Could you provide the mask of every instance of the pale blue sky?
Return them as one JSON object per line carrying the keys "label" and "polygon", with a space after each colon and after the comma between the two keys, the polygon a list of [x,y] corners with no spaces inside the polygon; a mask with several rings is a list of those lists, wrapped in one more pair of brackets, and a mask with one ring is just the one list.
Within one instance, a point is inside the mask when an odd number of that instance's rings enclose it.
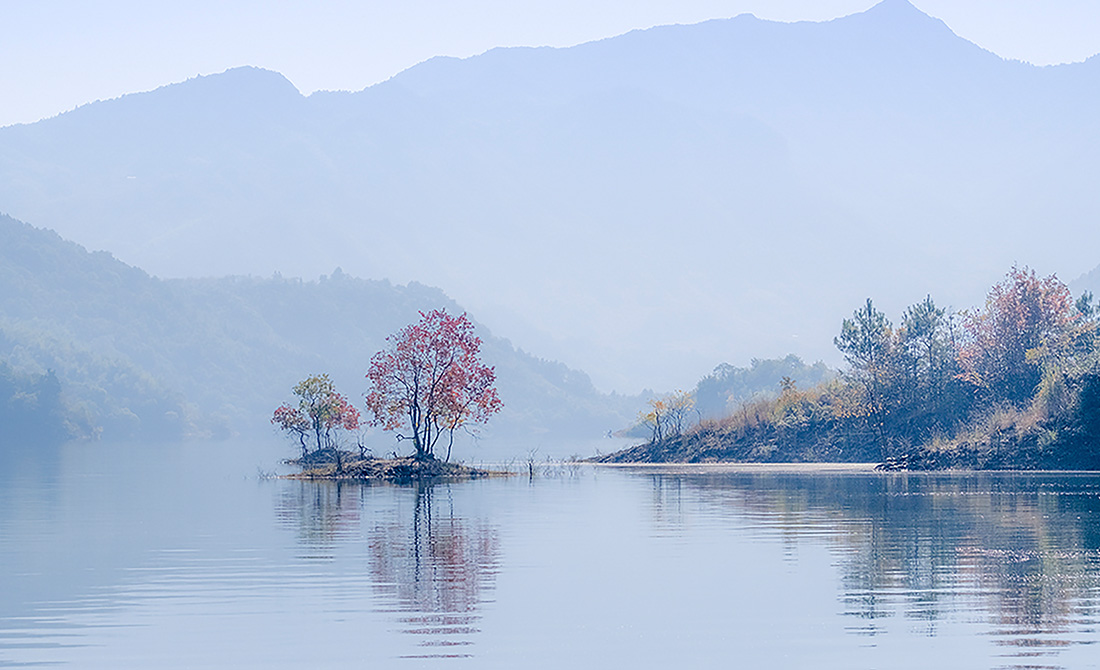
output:
{"label": "pale blue sky", "polygon": [[[0,126],[37,120],[97,99],[104,99],[242,65],[254,65],[283,72],[304,94],[320,89],[359,90],[434,55],[470,56],[496,46],[521,45],[565,46],[661,24],[688,23],[746,13],[780,21],[823,20],[867,9],[877,0],[560,0],[536,2],[529,0],[410,0],[379,2],[328,1],[319,4],[284,0],[192,0],[187,3],[163,3],[144,0],[0,0],[0,24],[4,34],[0,69]],[[959,34],[1003,56],[1043,64],[1081,60],[1100,51],[1100,2],[1089,0],[914,0],[913,5],[943,20]]]}

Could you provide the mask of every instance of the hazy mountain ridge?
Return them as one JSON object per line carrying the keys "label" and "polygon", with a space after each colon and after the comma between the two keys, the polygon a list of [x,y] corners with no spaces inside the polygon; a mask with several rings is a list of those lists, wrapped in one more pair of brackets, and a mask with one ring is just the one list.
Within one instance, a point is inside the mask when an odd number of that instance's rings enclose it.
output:
{"label": "hazy mountain ridge", "polygon": [[[253,432],[264,429],[272,409],[286,398],[293,383],[314,372],[328,372],[357,404],[365,387],[364,374],[371,355],[385,345],[385,337],[417,318],[417,311],[443,307],[457,314],[462,309],[439,290],[413,283],[406,286],[356,279],[338,271],[313,282],[296,279],[240,277],[164,281],[100,252],[91,253],[53,233],[0,215],[0,361],[31,374],[55,370],[65,395],[107,436],[176,437],[196,433]],[[484,339],[484,358],[496,367],[505,410],[490,428],[490,435],[598,437],[631,419],[639,400],[599,394],[584,373],[525,354],[478,326]]]}
{"label": "hazy mountain ridge", "polygon": [[312,277],[339,265],[356,275],[442,285],[485,321],[537,350],[591,371],[603,387],[686,386],[720,361],[790,354],[836,362],[829,343],[843,315],[872,293],[878,303],[894,311],[932,291],[946,304],[971,305],[1014,261],[1072,276],[1092,266],[1100,232],[1081,225],[1100,216],[1095,190],[1100,134],[1092,113],[1100,99],[1100,59],[1045,69],[1003,59],[960,38],[903,0],[889,0],[866,12],[824,23],[781,24],[745,16],[688,26],[660,27],[564,49],[506,48],[467,59],[433,59],[359,93],[320,93],[304,98],[278,74],[247,68],[89,106],[38,124],[0,129],[0,200],[6,210],[164,276],[284,273]]}
{"label": "hazy mountain ridge", "polygon": [[1075,296],[1080,296],[1090,291],[1094,296],[1100,296],[1100,265],[1096,265],[1098,266],[1067,283]]}

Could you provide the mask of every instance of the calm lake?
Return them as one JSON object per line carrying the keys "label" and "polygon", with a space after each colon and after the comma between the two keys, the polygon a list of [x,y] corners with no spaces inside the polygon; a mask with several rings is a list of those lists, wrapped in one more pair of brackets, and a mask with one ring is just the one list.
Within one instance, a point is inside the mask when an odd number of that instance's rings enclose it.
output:
{"label": "calm lake", "polygon": [[0,667],[53,666],[80,668],[506,668],[621,667],[869,668],[1100,668],[1100,476],[1079,474],[895,474],[773,471],[699,472],[544,466],[533,480],[523,476],[420,488],[299,482],[261,478],[256,467],[272,469],[287,450],[274,441],[267,445],[223,443],[152,447],[78,444],[28,453],[5,451],[0,467]]}

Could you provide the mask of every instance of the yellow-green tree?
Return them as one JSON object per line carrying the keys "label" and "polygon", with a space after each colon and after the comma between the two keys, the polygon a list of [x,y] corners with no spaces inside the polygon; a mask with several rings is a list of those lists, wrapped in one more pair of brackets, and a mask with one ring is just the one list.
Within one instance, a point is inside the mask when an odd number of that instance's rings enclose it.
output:
{"label": "yellow-green tree", "polygon": [[333,449],[339,466],[339,444],[337,436],[340,431],[357,431],[361,422],[359,412],[344,396],[337,392],[334,384],[327,374],[311,375],[294,386],[293,391],[298,400],[296,405],[288,403],[278,406],[273,415],[271,422],[285,432],[298,438],[301,447],[303,460],[311,451],[320,452],[325,449]]}
{"label": "yellow-green tree", "polygon": [[695,404],[692,394],[681,390],[677,390],[664,396],[652,398],[648,401],[649,409],[641,414],[640,419],[642,423],[650,427],[652,431],[652,441],[656,442],[669,438],[677,437],[683,433]]}

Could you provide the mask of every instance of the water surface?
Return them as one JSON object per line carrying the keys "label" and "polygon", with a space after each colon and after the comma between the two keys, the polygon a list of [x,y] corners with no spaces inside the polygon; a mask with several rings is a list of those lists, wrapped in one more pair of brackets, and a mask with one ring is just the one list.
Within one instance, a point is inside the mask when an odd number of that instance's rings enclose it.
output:
{"label": "water surface", "polygon": [[54,666],[80,668],[305,667],[485,668],[584,667],[963,668],[1100,668],[1097,625],[1100,609],[1100,477],[1080,474],[889,474],[753,470],[729,472],[542,467],[539,475],[417,488],[273,480],[257,477],[257,466],[272,467],[279,450],[269,445],[223,443],[151,447],[140,445],[68,445],[50,453],[5,452],[0,480],[0,666]]}

